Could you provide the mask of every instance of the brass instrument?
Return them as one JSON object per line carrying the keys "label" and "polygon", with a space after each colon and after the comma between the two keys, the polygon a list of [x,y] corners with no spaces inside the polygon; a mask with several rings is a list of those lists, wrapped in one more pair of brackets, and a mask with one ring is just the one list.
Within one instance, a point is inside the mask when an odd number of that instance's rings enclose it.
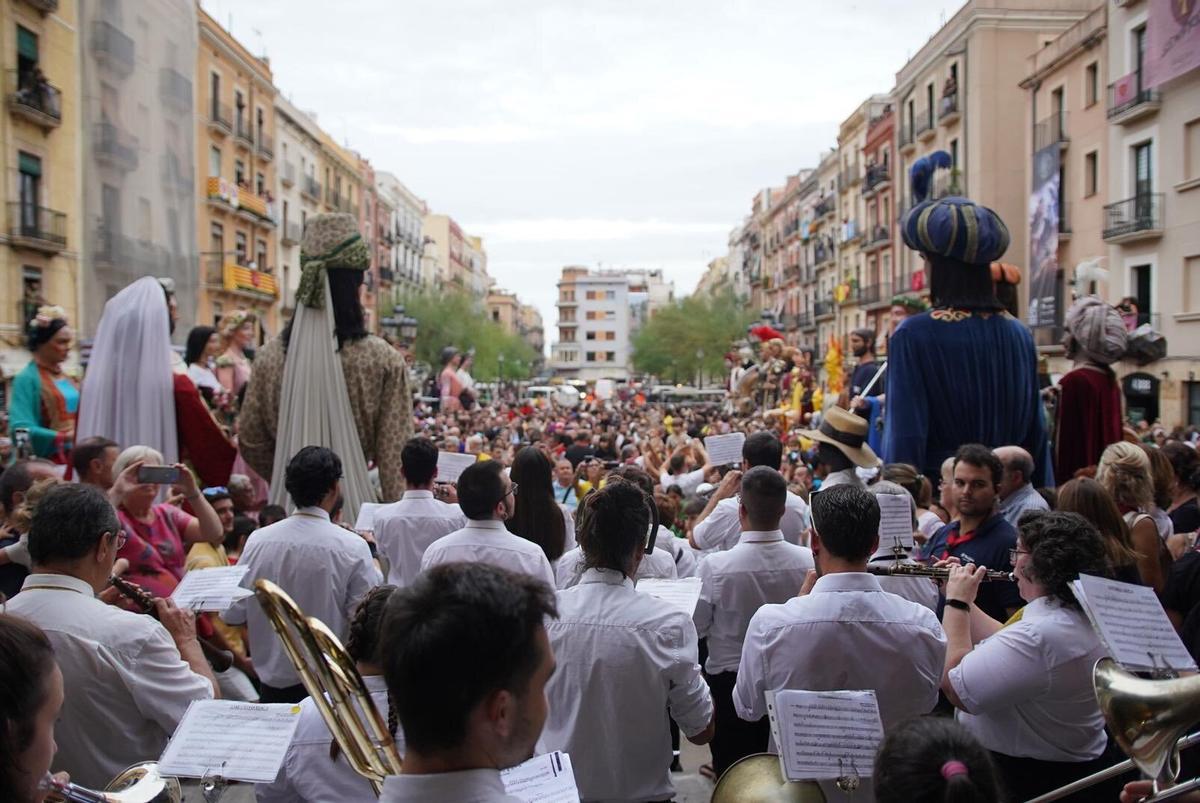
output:
{"label": "brass instrument", "polygon": [[39,791],[48,793],[48,800],[70,803],[180,803],[182,796],[180,784],[176,778],[160,775],[156,763],[144,763],[132,766],[120,773],[106,788],[103,792],[90,790],[72,783],[61,783],[48,774],[41,783]]}
{"label": "brass instrument", "polygon": [[[866,571],[871,574],[875,575],[897,577],[923,577],[943,582],[948,580],[951,567],[947,566],[937,567],[928,566],[923,564],[895,562],[890,564],[868,564]],[[992,570],[987,570],[983,578],[984,582],[993,581],[1015,581],[1014,573]]]}
{"label": "brass instrument", "polygon": [[377,794],[381,793],[384,777],[400,773],[402,762],[386,723],[379,713],[353,660],[331,630],[317,618],[305,616],[290,596],[272,582],[260,579],[255,584],[255,595],[267,618],[280,638],[291,661],[323,719],[352,768],[371,783]]}
{"label": "brass instrument", "polygon": [[819,785],[814,781],[789,781],[784,778],[778,754],[762,753],[745,757],[732,764],[720,777],[712,795],[711,803],[825,803],[826,798]]}
{"label": "brass instrument", "polygon": [[1200,675],[1167,679],[1143,679],[1121,668],[1110,657],[1098,660],[1093,673],[1093,683],[1099,705],[1113,737],[1130,759],[1034,799],[1031,803],[1048,803],[1127,772],[1136,766],[1146,776],[1154,780],[1154,793],[1142,803],[1157,803],[1200,788],[1200,777],[1179,783],[1179,752],[1200,742],[1200,733],[1183,736],[1200,718]]}

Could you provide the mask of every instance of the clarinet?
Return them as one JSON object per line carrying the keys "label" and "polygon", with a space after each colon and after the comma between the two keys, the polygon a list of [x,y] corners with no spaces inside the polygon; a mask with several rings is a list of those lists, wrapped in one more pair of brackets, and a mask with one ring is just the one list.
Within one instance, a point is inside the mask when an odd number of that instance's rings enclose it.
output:
{"label": "clarinet", "polygon": [[[123,579],[116,575],[110,575],[109,582],[121,595],[135,603],[143,613],[158,619],[153,596],[142,588]],[[215,672],[223,672],[232,667],[234,657],[232,653],[219,647],[208,640],[197,636],[198,641],[210,665]]]}

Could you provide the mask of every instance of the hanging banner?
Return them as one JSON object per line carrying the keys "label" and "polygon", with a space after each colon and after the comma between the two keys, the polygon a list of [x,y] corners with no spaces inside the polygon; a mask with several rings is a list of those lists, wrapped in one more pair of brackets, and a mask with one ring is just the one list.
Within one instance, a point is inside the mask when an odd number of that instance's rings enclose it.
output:
{"label": "hanging banner", "polygon": [[1200,0],[1150,0],[1146,34],[1146,51],[1144,57],[1144,86],[1156,87],[1190,71],[1200,66]]}
{"label": "hanging banner", "polygon": [[1030,240],[1028,324],[1033,328],[1054,326],[1057,322],[1056,296],[1057,292],[1060,176],[1060,150],[1057,142],[1033,154],[1033,183],[1029,203],[1029,224]]}

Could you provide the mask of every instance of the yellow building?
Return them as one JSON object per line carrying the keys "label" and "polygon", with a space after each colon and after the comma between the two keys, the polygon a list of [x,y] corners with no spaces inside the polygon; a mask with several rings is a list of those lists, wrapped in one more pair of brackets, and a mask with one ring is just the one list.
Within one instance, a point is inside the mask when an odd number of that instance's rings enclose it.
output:
{"label": "yellow building", "polygon": [[77,15],[76,0],[14,1],[0,4],[0,44],[5,80],[5,111],[0,131],[5,163],[6,216],[0,237],[4,246],[0,250],[0,299],[0,368],[5,383],[31,359],[24,347],[25,326],[41,303],[61,305],[74,325],[79,321],[78,275],[81,238],[81,173],[80,168]]}
{"label": "yellow building", "polygon": [[500,326],[509,334],[518,334],[521,323],[520,303],[515,293],[499,289],[495,289],[489,292],[486,297],[485,304],[488,316],[492,321]]}
{"label": "yellow building", "polygon": [[201,210],[197,214],[201,280],[197,322],[215,321],[231,309],[244,308],[257,312],[266,337],[278,333],[280,326],[278,311],[280,288],[275,266],[277,217],[274,205],[275,90],[268,61],[255,56],[199,7],[197,11],[199,38],[195,79],[198,129],[197,156]]}

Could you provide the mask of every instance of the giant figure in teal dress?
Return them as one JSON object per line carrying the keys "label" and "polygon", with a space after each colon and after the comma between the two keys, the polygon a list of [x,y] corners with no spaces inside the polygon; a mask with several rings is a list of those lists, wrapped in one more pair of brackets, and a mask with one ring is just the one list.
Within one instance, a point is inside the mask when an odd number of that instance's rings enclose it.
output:
{"label": "giant figure in teal dress", "polygon": [[62,363],[67,359],[73,338],[73,333],[60,307],[42,307],[27,329],[27,345],[34,359],[14,378],[8,412],[11,434],[22,428],[29,432],[32,450],[35,455],[65,464],[72,447],[79,401],[79,391],[76,382],[62,371]]}

